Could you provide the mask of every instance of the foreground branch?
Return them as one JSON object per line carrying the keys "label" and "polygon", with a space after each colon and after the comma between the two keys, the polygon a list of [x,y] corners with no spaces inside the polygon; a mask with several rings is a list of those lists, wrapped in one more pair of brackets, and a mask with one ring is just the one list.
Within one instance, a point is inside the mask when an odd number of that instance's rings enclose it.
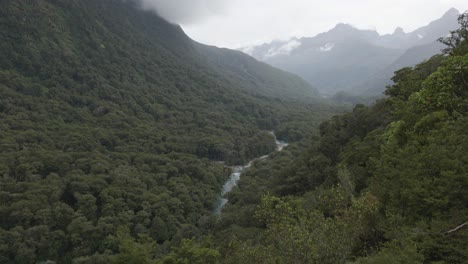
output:
{"label": "foreground branch", "polygon": [[463,224],[459,226],[444,233],[442,234],[449,234],[455,232],[460,229],[464,227],[466,225],[468,225],[468,222],[467,222],[463,223]]}

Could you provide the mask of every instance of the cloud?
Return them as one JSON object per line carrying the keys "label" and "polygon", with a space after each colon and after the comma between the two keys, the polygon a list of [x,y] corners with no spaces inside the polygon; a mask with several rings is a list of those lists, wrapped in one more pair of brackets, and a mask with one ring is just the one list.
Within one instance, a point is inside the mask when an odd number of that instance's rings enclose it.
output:
{"label": "cloud", "polygon": [[171,22],[184,25],[195,24],[209,17],[223,14],[231,1],[229,0],[136,0],[139,1],[144,9],[156,11],[162,17]]}
{"label": "cloud", "polygon": [[335,46],[335,43],[328,43],[318,49],[321,51],[322,52],[328,52],[332,50]]}
{"label": "cloud", "polygon": [[280,55],[286,55],[290,54],[293,50],[301,46],[302,43],[295,39],[292,40],[282,45],[278,48],[270,48],[265,56],[265,59],[268,58]]}
{"label": "cloud", "polygon": [[[182,24],[184,31],[191,37],[199,42],[223,47],[236,48],[271,42],[274,38],[286,40],[295,37],[311,37],[329,30],[339,22],[352,24],[359,28],[368,28],[370,24],[372,29],[377,29],[380,34],[392,34],[396,27],[401,27],[408,32],[425,25],[443,15],[449,8],[454,7],[461,11],[468,9],[468,0],[354,0],[350,1],[340,0],[329,0],[325,1],[311,0],[227,0],[229,4],[222,6],[220,15],[212,15],[193,24]],[[219,0],[216,1],[225,3],[226,0]]]}

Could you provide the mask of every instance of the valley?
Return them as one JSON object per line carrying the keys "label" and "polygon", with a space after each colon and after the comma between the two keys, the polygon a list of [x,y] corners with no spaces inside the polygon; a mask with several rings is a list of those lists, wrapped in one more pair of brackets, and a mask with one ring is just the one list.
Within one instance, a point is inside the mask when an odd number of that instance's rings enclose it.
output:
{"label": "valley", "polygon": [[[221,195],[218,199],[214,211],[215,214],[220,215],[223,207],[228,203],[228,200],[223,197],[233,190],[234,186],[235,188],[240,179],[242,173],[253,165],[254,162],[260,161],[268,158],[272,154],[268,154],[254,159],[248,162],[247,164],[239,166],[229,167],[233,171],[230,175],[228,179],[224,184],[222,188]],[[276,146],[276,151],[281,151],[289,144],[283,141],[279,141],[273,131],[271,133],[274,137],[275,142]]]}
{"label": "valley", "polygon": [[[365,264],[378,263],[465,263],[467,258],[468,176],[468,13],[450,9],[441,19],[409,33],[397,28],[394,34],[384,35],[343,24],[313,38],[298,38],[249,49],[252,57],[240,51],[206,45],[192,40],[179,25],[166,19],[174,2],[142,0],[1,0],[0,5],[0,172],[0,263],[43,264],[116,264],[321,263]],[[207,12],[197,0],[180,5],[171,18]],[[444,36],[437,44],[432,38]],[[218,6],[210,5],[207,10],[216,10]],[[154,7],[163,7],[160,14]]]}

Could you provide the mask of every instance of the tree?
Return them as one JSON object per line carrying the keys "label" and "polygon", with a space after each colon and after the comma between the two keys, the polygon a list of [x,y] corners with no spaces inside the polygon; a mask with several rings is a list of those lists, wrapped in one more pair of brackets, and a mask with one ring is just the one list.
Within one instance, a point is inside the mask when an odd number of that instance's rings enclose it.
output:
{"label": "tree", "polygon": [[456,55],[460,55],[465,54],[468,50],[468,46],[467,42],[468,38],[468,11],[459,16],[458,21],[460,28],[456,30],[450,32],[450,36],[446,38],[440,38],[439,41],[448,46],[442,51],[446,54]]}
{"label": "tree", "polygon": [[157,264],[215,264],[220,263],[220,259],[221,255],[216,249],[212,249],[199,244],[194,241],[195,240],[183,239],[179,247],[174,247],[172,251],[165,257],[157,262]]}
{"label": "tree", "polygon": [[142,235],[137,239],[133,238],[130,234],[130,230],[126,227],[122,227],[117,231],[117,235],[115,237],[111,236],[111,240],[116,241],[119,245],[119,252],[114,258],[112,262],[114,264],[155,264],[155,261],[153,260],[157,247],[157,243],[147,236]]}

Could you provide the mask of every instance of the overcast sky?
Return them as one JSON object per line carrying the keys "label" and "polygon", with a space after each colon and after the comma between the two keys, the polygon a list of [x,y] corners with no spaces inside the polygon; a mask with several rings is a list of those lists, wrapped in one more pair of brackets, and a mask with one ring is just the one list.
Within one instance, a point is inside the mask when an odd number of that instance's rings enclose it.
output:
{"label": "overcast sky", "polygon": [[319,33],[327,31],[340,22],[352,24],[358,28],[375,29],[381,34],[392,33],[397,26],[401,26],[404,30],[408,32],[425,25],[443,15],[449,8],[454,7],[461,12],[468,10],[468,0],[319,0],[160,0],[142,0],[147,8],[156,8],[162,16],[175,23],[181,24],[187,34],[197,41],[207,44],[231,48],[237,48],[271,41],[275,39],[287,39],[291,37],[313,36]]}

